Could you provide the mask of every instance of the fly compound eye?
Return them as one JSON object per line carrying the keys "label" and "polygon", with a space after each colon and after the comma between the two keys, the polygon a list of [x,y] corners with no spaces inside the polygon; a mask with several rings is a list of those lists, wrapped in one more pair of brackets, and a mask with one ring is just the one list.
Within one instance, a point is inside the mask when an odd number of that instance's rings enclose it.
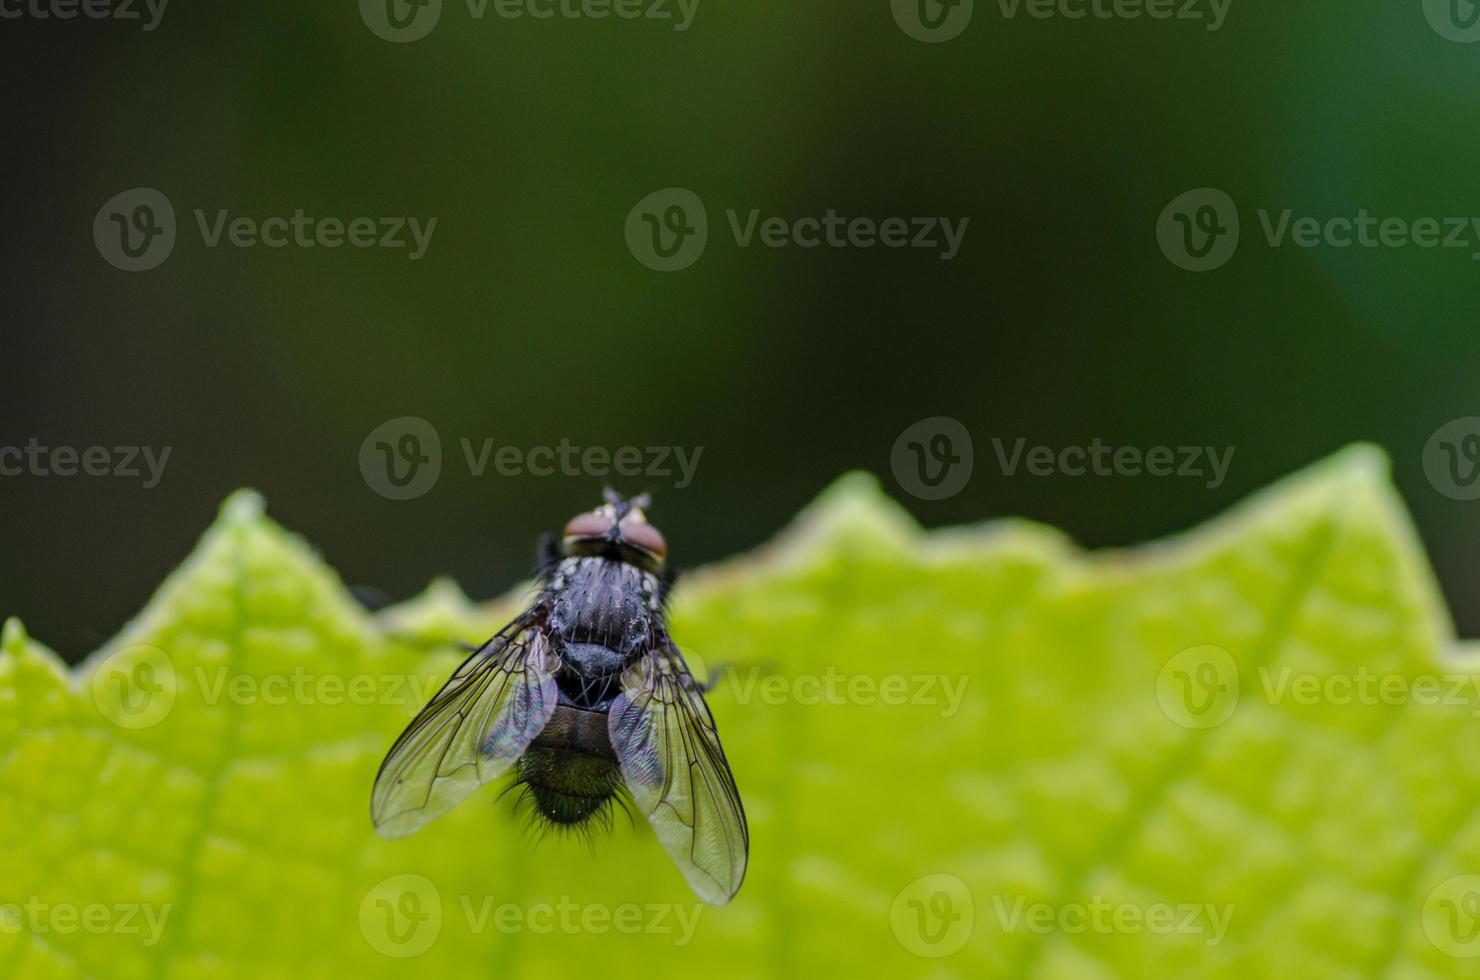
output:
{"label": "fly compound eye", "polygon": [[572,519],[566,526],[563,533],[565,538],[576,538],[599,537],[606,535],[612,528],[613,521],[610,515],[598,511],[581,514]]}
{"label": "fly compound eye", "polygon": [[652,525],[640,520],[622,521],[621,532],[624,540],[630,544],[659,558],[666,557],[666,542],[662,534]]}

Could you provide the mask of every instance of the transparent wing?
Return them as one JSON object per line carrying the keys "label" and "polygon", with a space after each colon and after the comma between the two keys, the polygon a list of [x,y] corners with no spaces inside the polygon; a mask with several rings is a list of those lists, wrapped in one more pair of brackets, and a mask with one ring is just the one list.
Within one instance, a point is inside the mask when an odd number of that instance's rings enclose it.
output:
{"label": "transparent wing", "polygon": [[703,695],[676,649],[666,645],[648,653],[622,677],[622,688],[609,711],[609,734],[632,798],[649,820],[664,847],[700,898],[717,905],[725,905],[741,886],[748,860],[748,829],[740,797]]}
{"label": "transparent wing", "polygon": [[516,620],[469,657],[398,738],[381,766],[372,792],[371,815],[378,833],[389,838],[408,835],[463,800],[477,788],[504,773],[519,757],[552,716],[558,697],[554,675],[559,663],[542,632]]}

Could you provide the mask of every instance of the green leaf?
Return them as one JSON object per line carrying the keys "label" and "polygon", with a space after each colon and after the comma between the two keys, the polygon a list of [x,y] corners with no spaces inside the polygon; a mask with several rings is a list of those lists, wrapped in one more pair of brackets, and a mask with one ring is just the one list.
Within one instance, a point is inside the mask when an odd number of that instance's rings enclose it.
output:
{"label": "green leaf", "polygon": [[710,699],[750,814],[753,853],[748,881],[729,907],[702,907],[641,821],[593,844],[554,836],[539,843],[491,787],[412,837],[383,842],[369,828],[367,795],[382,753],[461,655],[407,637],[483,639],[520,599],[475,608],[448,582],[375,620],[356,607],[332,572],[304,545],[268,519],[254,494],[234,495],[196,551],[120,636],[72,673],[11,620],[0,655],[0,976],[25,978],[677,976],[1471,976],[1480,937],[1480,733],[1476,652],[1458,646],[1380,453],[1360,446],[1319,464],[1188,536],[1131,552],[1084,556],[1054,531],[1019,521],[923,533],[863,475],[833,485],[775,545],[686,579],[674,610],[674,633],[699,670],[727,665]]}

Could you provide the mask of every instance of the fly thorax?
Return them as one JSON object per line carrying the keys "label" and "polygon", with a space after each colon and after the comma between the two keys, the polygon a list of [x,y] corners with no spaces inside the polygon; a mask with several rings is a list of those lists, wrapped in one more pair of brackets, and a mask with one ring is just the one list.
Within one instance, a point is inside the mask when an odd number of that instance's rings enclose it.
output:
{"label": "fly thorax", "polygon": [[570,643],[564,646],[560,668],[555,676],[560,698],[560,704],[589,711],[605,711],[620,692],[620,684],[626,658],[621,654],[600,644]]}
{"label": "fly thorax", "polygon": [[562,660],[565,668],[583,676],[592,678],[619,675],[627,665],[627,658],[619,652],[600,644],[575,642],[565,644]]}
{"label": "fly thorax", "polygon": [[640,650],[650,633],[656,608],[653,598],[657,580],[650,574],[628,563],[605,558],[579,557],[562,561],[550,583],[551,596],[550,629],[563,648],[584,644],[591,644],[607,648],[626,660]]}

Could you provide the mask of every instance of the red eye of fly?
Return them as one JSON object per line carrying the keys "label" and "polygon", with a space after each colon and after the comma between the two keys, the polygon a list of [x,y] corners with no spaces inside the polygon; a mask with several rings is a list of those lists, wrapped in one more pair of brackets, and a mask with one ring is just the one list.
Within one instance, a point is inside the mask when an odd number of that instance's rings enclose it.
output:
{"label": "red eye of fly", "polygon": [[611,528],[612,522],[609,516],[595,512],[589,512],[574,517],[565,527],[564,534],[565,538],[598,537],[606,534]]}
{"label": "red eye of fly", "polygon": [[621,528],[624,539],[629,543],[660,558],[666,557],[666,542],[661,533],[652,525],[636,521],[628,522],[624,521]]}

